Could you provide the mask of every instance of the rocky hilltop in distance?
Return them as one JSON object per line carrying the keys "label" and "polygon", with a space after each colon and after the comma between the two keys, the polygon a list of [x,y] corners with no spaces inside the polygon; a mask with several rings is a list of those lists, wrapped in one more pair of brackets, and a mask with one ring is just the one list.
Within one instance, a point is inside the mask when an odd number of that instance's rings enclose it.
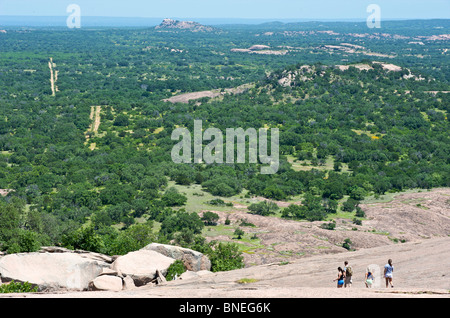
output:
{"label": "rocky hilltop in distance", "polygon": [[170,29],[187,30],[195,32],[209,32],[214,31],[214,28],[209,26],[205,26],[197,22],[189,21],[182,21],[170,19],[164,19],[160,25],[155,27],[155,29]]}

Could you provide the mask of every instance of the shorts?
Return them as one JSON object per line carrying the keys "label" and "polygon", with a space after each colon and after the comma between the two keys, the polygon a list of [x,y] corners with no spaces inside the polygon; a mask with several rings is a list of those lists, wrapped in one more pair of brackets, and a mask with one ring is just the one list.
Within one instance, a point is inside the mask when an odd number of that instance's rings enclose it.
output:
{"label": "shorts", "polygon": [[352,277],[350,276],[346,277],[345,278],[345,284],[352,284]]}
{"label": "shorts", "polygon": [[372,285],[373,284],[373,280],[371,279],[367,279],[366,281],[367,285]]}
{"label": "shorts", "polygon": [[344,285],[344,280],[338,280],[338,286],[340,286]]}

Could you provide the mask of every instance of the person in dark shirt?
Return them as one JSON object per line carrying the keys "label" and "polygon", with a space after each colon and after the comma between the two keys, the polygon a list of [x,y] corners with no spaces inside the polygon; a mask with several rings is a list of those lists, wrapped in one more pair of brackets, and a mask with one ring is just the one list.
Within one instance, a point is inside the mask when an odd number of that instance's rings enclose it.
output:
{"label": "person in dark shirt", "polygon": [[342,288],[344,284],[345,275],[345,271],[340,267],[338,267],[338,277],[332,281],[337,281],[337,288]]}

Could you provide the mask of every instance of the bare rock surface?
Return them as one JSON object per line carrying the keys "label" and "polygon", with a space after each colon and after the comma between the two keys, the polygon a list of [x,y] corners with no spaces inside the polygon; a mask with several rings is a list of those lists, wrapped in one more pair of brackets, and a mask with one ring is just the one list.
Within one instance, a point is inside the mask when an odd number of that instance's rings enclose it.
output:
{"label": "bare rock surface", "polygon": [[208,32],[215,31],[213,27],[203,25],[199,23],[192,21],[181,21],[167,18],[163,20],[161,24],[155,27],[156,30],[188,30],[194,32]]}
{"label": "bare rock surface", "polygon": [[96,277],[92,282],[91,289],[99,291],[103,290],[112,291],[120,291],[123,289],[123,285],[122,278],[117,276],[109,275],[103,275]]}
{"label": "bare rock surface", "polygon": [[[330,221],[317,221],[313,222],[292,220],[277,217],[249,214],[245,208],[237,205],[231,213],[215,210],[209,210],[219,215],[219,224],[224,224],[226,219],[230,220],[232,226],[238,226],[244,220],[255,225],[251,227],[240,227],[249,236],[257,235],[258,239],[255,243],[249,242],[241,242],[249,247],[249,252],[243,254],[245,263],[247,267],[294,260],[319,255],[346,253],[347,251],[342,245],[346,239],[350,239],[352,249],[358,250],[399,244],[401,242],[414,242],[432,238],[447,237],[450,233],[450,188],[438,188],[430,191],[412,192],[385,195],[378,200],[372,200],[360,205],[366,215],[362,220],[362,225],[354,224],[351,219],[336,218],[336,227],[333,231],[322,228],[323,224]],[[217,236],[210,239],[234,242],[232,238],[225,236]],[[282,208],[287,207],[290,203],[279,201],[273,201]]]}
{"label": "bare rock surface", "polygon": [[41,253],[73,253],[77,254],[81,257],[86,258],[93,260],[100,261],[108,263],[112,263],[114,259],[110,256],[99,253],[92,252],[81,250],[71,250],[66,248],[60,247],[50,246],[46,246],[48,247],[43,247],[38,251]]}
{"label": "bare rock surface", "polygon": [[[365,298],[450,298],[450,276],[448,272],[448,266],[450,259],[450,238],[435,238],[421,241],[377,247],[351,252],[328,255],[318,255],[297,260],[287,264],[277,263],[255,266],[237,270],[210,274],[191,279],[171,281],[155,287],[146,286],[119,292],[79,292],[9,295],[0,295],[0,297],[88,298],[210,298],[340,298],[344,297]],[[394,288],[386,288],[379,275],[373,288],[369,289],[364,287],[364,274],[367,266],[374,268],[378,266],[380,272],[389,257],[394,260]],[[354,271],[353,284],[351,288],[338,289],[333,281],[337,274],[337,267],[342,265],[345,260],[349,261]]]}
{"label": "bare rock surface", "polygon": [[[153,280],[159,279],[159,283],[135,287],[133,279],[126,272],[136,272],[113,267],[98,274],[122,276],[123,287],[130,281],[130,287],[118,292],[106,291],[87,292],[55,291],[49,293],[0,295],[0,297],[25,297],[112,298],[116,297],[127,298],[137,297],[142,298],[274,298],[319,297],[323,298],[346,297],[450,297],[450,275],[447,270],[450,259],[450,187],[428,191],[410,192],[385,196],[377,200],[367,201],[361,206],[366,214],[361,226],[353,224],[347,219],[336,219],[336,230],[321,229],[322,222],[301,222],[273,217],[264,217],[246,213],[245,208],[236,205],[232,213],[216,211],[220,217],[219,224],[228,218],[232,224],[240,224],[244,219],[256,226],[244,229],[258,235],[258,246],[244,255],[246,265],[244,269],[217,273],[188,271],[181,279],[165,282],[162,278],[165,274],[163,266],[156,266]],[[339,290],[333,281],[337,275],[337,267],[342,266],[345,260],[349,261],[354,270],[353,287]],[[394,288],[386,288],[382,278],[382,269],[390,257],[394,262]],[[374,288],[366,289],[364,283],[364,275],[367,267],[374,271],[376,278]],[[351,238],[353,251],[348,251],[341,246],[345,238]],[[137,251],[143,253],[154,253],[165,256],[154,251]],[[222,240],[230,239],[223,235]],[[281,205],[286,202],[276,202]],[[140,266],[146,266],[144,261]]]}
{"label": "bare rock surface", "polygon": [[149,250],[138,250],[119,257],[111,264],[111,269],[118,271],[132,278],[136,286],[142,286],[152,281],[156,276],[158,270],[164,275],[166,274],[169,267],[175,260],[175,259],[165,256],[155,251]]}
{"label": "bare rock surface", "polygon": [[28,282],[39,287],[40,290],[52,290],[56,289],[79,290],[83,290],[87,289],[89,282],[99,275],[102,271],[104,267],[109,267],[107,263],[86,258],[74,253],[22,253],[7,255],[0,258],[0,274],[4,283],[13,280],[17,282]]}

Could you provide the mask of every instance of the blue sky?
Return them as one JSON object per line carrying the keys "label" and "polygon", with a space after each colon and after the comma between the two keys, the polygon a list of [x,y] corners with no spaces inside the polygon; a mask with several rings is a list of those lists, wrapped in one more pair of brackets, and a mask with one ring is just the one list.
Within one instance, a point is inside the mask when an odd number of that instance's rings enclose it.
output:
{"label": "blue sky", "polygon": [[450,18],[450,0],[0,0],[0,15],[67,16],[66,9],[69,4],[76,4],[80,6],[82,15],[89,16],[162,18],[166,17],[189,18],[235,18],[258,19],[346,19],[366,19],[368,15],[366,9],[369,4],[378,4],[381,9],[382,19],[413,19]]}

